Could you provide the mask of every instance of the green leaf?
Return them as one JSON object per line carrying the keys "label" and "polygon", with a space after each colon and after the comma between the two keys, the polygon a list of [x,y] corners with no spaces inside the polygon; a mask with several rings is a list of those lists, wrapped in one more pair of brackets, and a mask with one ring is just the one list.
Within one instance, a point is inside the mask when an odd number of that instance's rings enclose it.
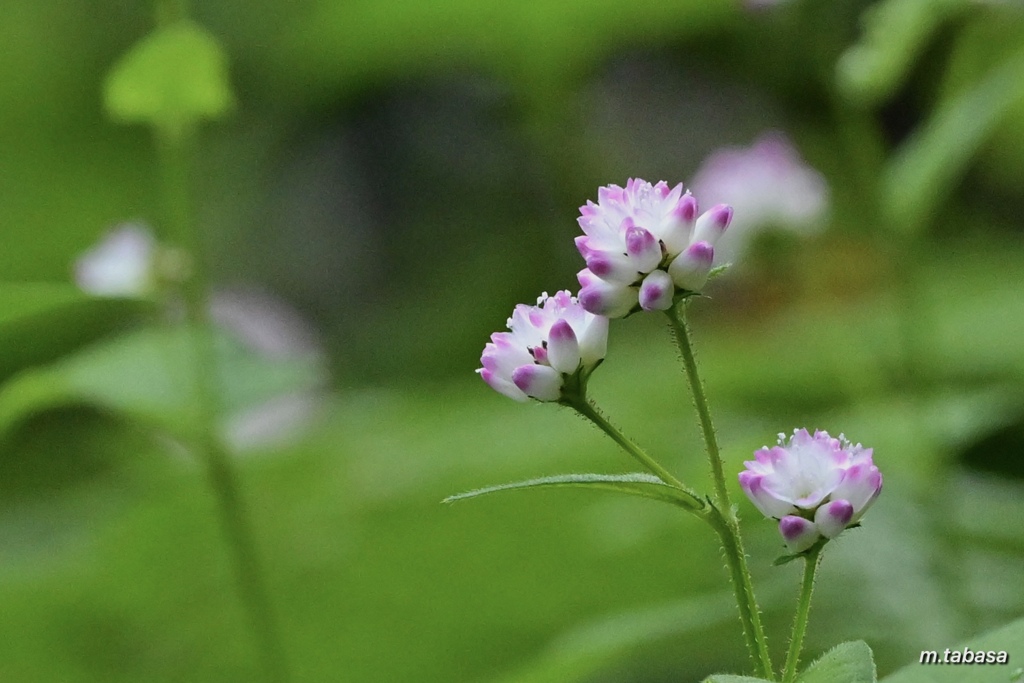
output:
{"label": "green leaf", "polygon": [[[1020,664],[1015,658],[1024,650],[1024,619],[1020,619],[1000,628],[966,640],[949,650],[963,653],[965,648],[978,652],[1006,653],[1009,666],[992,663],[979,666],[966,664],[958,665],[926,664],[916,661],[882,679],[882,683],[1013,683],[1024,679],[1024,677],[1014,675],[1014,671]],[[929,645],[936,648],[937,656],[943,658],[945,648],[939,644]]]}
{"label": "green leaf", "polygon": [[716,674],[704,679],[704,683],[768,683],[767,679],[746,676],[725,674]]}
{"label": "green leaf", "polygon": [[1002,119],[1024,96],[1024,53],[1017,53],[993,71],[972,89],[941,106],[931,118],[906,141],[886,169],[883,181],[883,205],[890,223],[901,232],[911,235],[919,233],[937,212],[945,195],[966,170],[971,159]]}
{"label": "green leaf", "polygon": [[204,118],[216,118],[224,115],[234,104],[228,78],[227,60],[217,39],[196,24],[188,21],[180,21],[159,28],[136,44],[113,68],[105,83],[105,105],[110,117],[129,122],[143,122],[174,130]]}
{"label": "green leaf", "polygon": [[868,645],[862,641],[854,641],[840,644],[831,649],[814,662],[796,679],[797,683],[873,683],[877,680],[873,655]]}
{"label": "green leaf", "polygon": [[536,488],[571,487],[613,491],[667,502],[694,511],[704,508],[703,503],[687,492],[666,483],[654,475],[643,473],[630,473],[617,475],[593,474],[567,474],[544,477],[482,488],[450,496],[441,502],[448,503],[477,497],[495,492]]}
{"label": "green leaf", "polygon": [[[0,388],[0,434],[4,434],[15,424],[30,414],[61,405],[84,403],[125,415],[184,436],[192,434],[199,420],[198,403],[191,380],[198,334],[207,334],[183,328],[169,329],[157,328],[139,330],[85,348],[50,365],[20,373]],[[302,359],[274,360],[256,355],[223,333],[215,333],[212,340],[221,389],[220,404],[224,416],[257,404],[283,392],[308,387],[317,381],[318,369],[312,361]]]}
{"label": "green leaf", "polygon": [[865,31],[861,41],[847,50],[837,63],[837,81],[840,89],[847,98],[870,105],[878,104],[894,93],[910,71],[931,38],[948,18],[967,4],[964,0],[885,0],[869,8],[864,14]]}
{"label": "green leaf", "polygon": [[88,296],[69,283],[13,283],[0,285],[0,382],[17,372],[31,366],[49,362],[116,329],[125,327],[144,313],[151,304],[147,301],[120,299],[100,299]]}

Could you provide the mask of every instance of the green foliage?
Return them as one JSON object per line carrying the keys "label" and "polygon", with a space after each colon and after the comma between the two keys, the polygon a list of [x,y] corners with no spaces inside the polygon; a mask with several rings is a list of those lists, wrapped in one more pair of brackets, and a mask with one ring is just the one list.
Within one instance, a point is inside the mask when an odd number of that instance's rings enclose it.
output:
{"label": "green foliage", "polygon": [[877,680],[872,651],[864,641],[855,641],[837,645],[811,664],[807,669],[796,678],[797,683],[873,683]]}
{"label": "green foliage", "polygon": [[501,491],[520,490],[534,488],[555,488],[566,487],[585,488],[608,491],[662,501],[693,511],[701,508],[701,502],[685,492],[664,482],[654,475],[643,473],[632,473],[618,475],[596,474],[568,474],[537,478],[518,482],[486,487],[447,497],[443,502],[449,503]]}
{"label": "green foliage", "polygon": [[233,98],[228,79],[227,59],[217,39],[200,26],[188,21],[180,21],[161,27],[138,43],[114,66],[105,83],[104,94],[106,108],[111,117],[128,122],[147,123],[168,131],[175,131],[204,119],[219,118],[232,108]]}
{"label": "green foliage", "polygon": [[908,140],[888,163],[883,183],[883,207],[892,226],[907,235],[917,235],[938,212],[957,180],[961,178],[983,144],[999,123],[1024,100],[1024,53],[1018,52],[986,76],[973,88],[940,106],[928,121]]}
{"label": "green foliage", "polygon": [[[1004,7],[996,6],[972,16],[955,37],[944,73],[940,96],[942,101],[948,101],[969,91],[995,69],[1011,60],[1024,44],[1024,18],[1017,7],[1008,2]],[[1009,113],[1004,116],[979,155],[978,161],[986,182],[992,182],[1009,196],[1013,196],[1019,187],[1021,161],[1024,157],[1024,101],[1019,100]]]}
{"label": "green foliage", "polygon": [[882,683],[1015,683],[1019,678],[1010,673],[1012,669],[1020,664],[1016,658],[1024,647],[1024,619],[1020,619],[1002,627],[967,640],[957,645],[953,650],[968,648],[972,651],[1002,651],[1010,653],[1009,666],[985,664],[979,666],[964,664],[955,666],[931,665],[915,662],[882,679]]}
{"label": "green foliage", "polygon": [[709,677],[705,679],[704,683],[768,683],[767,679],[738,675],[718,674]]}
{"label": "green foliage", "polygon": [[674,638],[685,635],[692,637],[704,630],[719,625],[732,626],[735,607],[733,596],[727,592],[651,608],[631,610],[582,624],[556,639],[536,660],[512,674],[498,677],[492,683],[582,683],[590,680],[602,670],[612,668],[652,642]]}
{"label": "green foliage", "polygon": [[[0,435],[28,415],[60,405],[84,403],[127,416],[182,436],[193,435],[199,420],[197,399],[192,380],[197,343],[210,343],[195,336],[200,333],[188,329],[156,327],[134,331],[74,352],[51,364],[20,373],[0,387]],[[271,360],[249,351],[225,334],[219,332],[213,339],[221,387],[220,407],[224,415],[252,406],[287,391],[307,387],[316,380],[317,372],[308,360]]]}
{"label": "green foliage", "polygon": [[870,106],[881,104],[899,88],[936,31],[948,18],[968,5],[968,0],[884,0],[870,7],[863,16],[864,34],[861,41],[847,50],[837,64],[837,84],[845,96],[861,105]]}
{"label": "green foliage", "polygon": [[0,382],[19,370],[54,360],[95,339],[138,321],[150,309],[150,302],[134,300],[101,299],[87,296],[71,284],[57,283],[5,283],[0,286]]}

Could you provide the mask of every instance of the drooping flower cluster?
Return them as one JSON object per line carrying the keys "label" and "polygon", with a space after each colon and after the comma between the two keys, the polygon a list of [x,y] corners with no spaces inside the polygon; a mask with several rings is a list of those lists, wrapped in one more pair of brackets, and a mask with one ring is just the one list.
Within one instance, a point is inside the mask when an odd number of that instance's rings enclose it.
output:
{"label": "drooping flower cluster", "polygon": [[556,401],[563,397],[563,387],[567,379],[579,373],[587,375],[604,359],[607,347],[608,319],[586,311],[568,291],[561,291],[550,297],[545,293],[539,298],[536,306],[517,305],[507,323],[510,331],[491,334],[491,342],[486,344],[481,360],[483,367],[476,370],[492,388],[508,397],[522,401],[532,398],[542,401]]}
{"label": "drooping flower cluster", "polygon": [[787,443],[783,434],[779,435],[778,445],[771,448],[765,447],[755,452],[755,460],[744,462],[747,469],[739,474],[739,481],[747,496],[763,514],[779,520],[780,533],[791,552],[798,553],[809,548],[822,538],[832,539],[859,520],[881,491],[882,477],[872,460],[872,449],[850,444],[843,435],[835,439],[824,431],[816,431],[813,436],[805,429],[797,429]]}
{"label": "drooping flower cluster", "polygon": [[585,234],[576,238],[576,245],[588,266],[577,275],[582,288],[579,294],[580,303],[589,312],[614,318],[622,317],[639,308],[645,310],[665,310],[674,304],[676,290],[699,291],[706,281],[712,265],[715,243],[732,220],[732,208],[726,205],[717,205],[698,217],[698,205],[693,195],[684,191],[681,183],[671,188],[663,180],[655,185],[637,178],[628,180],[625,188],[615,185],[599,188],[597,204],[590,201],[580,209],[581,215],[578,221]]}

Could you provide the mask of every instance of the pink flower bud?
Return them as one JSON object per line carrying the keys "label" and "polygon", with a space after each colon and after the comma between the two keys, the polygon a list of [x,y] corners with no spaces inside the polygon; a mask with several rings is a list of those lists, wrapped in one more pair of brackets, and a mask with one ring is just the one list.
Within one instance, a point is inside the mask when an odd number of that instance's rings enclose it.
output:
{"label": "pink flower bud", "polygon": [[697,219],[692,240],[694,242],[704,241],[713,246],[718,239],[725,231],[732,219],[733,211],[729,205],[718,204],[703,214]]}
{"label": "pink flower bud", "polygon": [[675,288],[671,277],[665,271],[655,270],[648,275],[641,284],[639,295],[640,306],[645,310],[666,310],[672,306]]}
{"label": "pink flower bud", "polygon": [[692,291],[700,291],[706,282],[712,266],[714,253],[713,247],[707,242],[699,241],[688,247],[669,265],[668,272],[675,284],[681,289]]}
{"label": "pink flower bud", "polygon": [[813,523],[802,517],[790,515],[782,518],[779,523],[779,530],[788,549],[793,553],[799,553],[811,547],[821,536]]}

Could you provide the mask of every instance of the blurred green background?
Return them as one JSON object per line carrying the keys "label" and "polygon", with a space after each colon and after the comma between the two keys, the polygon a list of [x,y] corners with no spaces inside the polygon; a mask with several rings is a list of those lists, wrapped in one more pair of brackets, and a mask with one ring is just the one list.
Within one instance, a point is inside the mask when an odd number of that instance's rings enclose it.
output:
{"label": "blurred green background", "polygon": [[[242,448],[236,461],[295,680],[648,683],[691,680],[748,665],[714,538],[694,521],[651,503],[577,492],[526,492],[442,507],[444,496],[483,485],[568,471],[628,472],[633,466],[604,438],[564,409],[508,402],[473,376],[484,343],[519,302],[576,284],[576,210],[602,186],[635,176],[688,183],[704,158],[720,146],[749,145],[764,129],[784,130],[831,188],[827,230],[807,238],[767,234],[691,308],[694,333],[729,472],[755,449],[798,426],[826,429],[873,447],[887,487],[864,524],[826,553],[808,638],[809,656],[841,640],[867,639],[883,674],[1024,614],[1024,344],[1024,190],[1024,12],[1018,3],[907,0],[811,2],[749,7],[724,0],[675,0],[639,5],[604,0],[210,1],[193,5],[190,15],[224,43],[237,102],[231,117],[202,127],[195,180],[197,213],[216,287],[286,302],[318,352],[279,365],[227,348],[224,375],[240,407],[298,387],[316,415],[298,436]],[[101,103],[104,75],[155,24],[152,4],[119,0],[1,1],[0,30],[0,417],[0,681],[254,681],[260,676],[203,467],[167,433],[184,401],[153,359],[152,308],[138,302],[89,300],[70,285],[73,260],[116,223],[141,220],[159,228],[158,168],[148,130],[108,122]],[[609,358],[592,382],[592,394],[618,423],[690,483],[701,488],[707,474],[688,394],[661,319],[639,315],[612,326]],[[770,566],[782,549],[774,528],[744,501],[740,513],[777,660],[782,656],[800,569]],[[1019,642],[1007,644],[1013,665],[1024,653]]]}

